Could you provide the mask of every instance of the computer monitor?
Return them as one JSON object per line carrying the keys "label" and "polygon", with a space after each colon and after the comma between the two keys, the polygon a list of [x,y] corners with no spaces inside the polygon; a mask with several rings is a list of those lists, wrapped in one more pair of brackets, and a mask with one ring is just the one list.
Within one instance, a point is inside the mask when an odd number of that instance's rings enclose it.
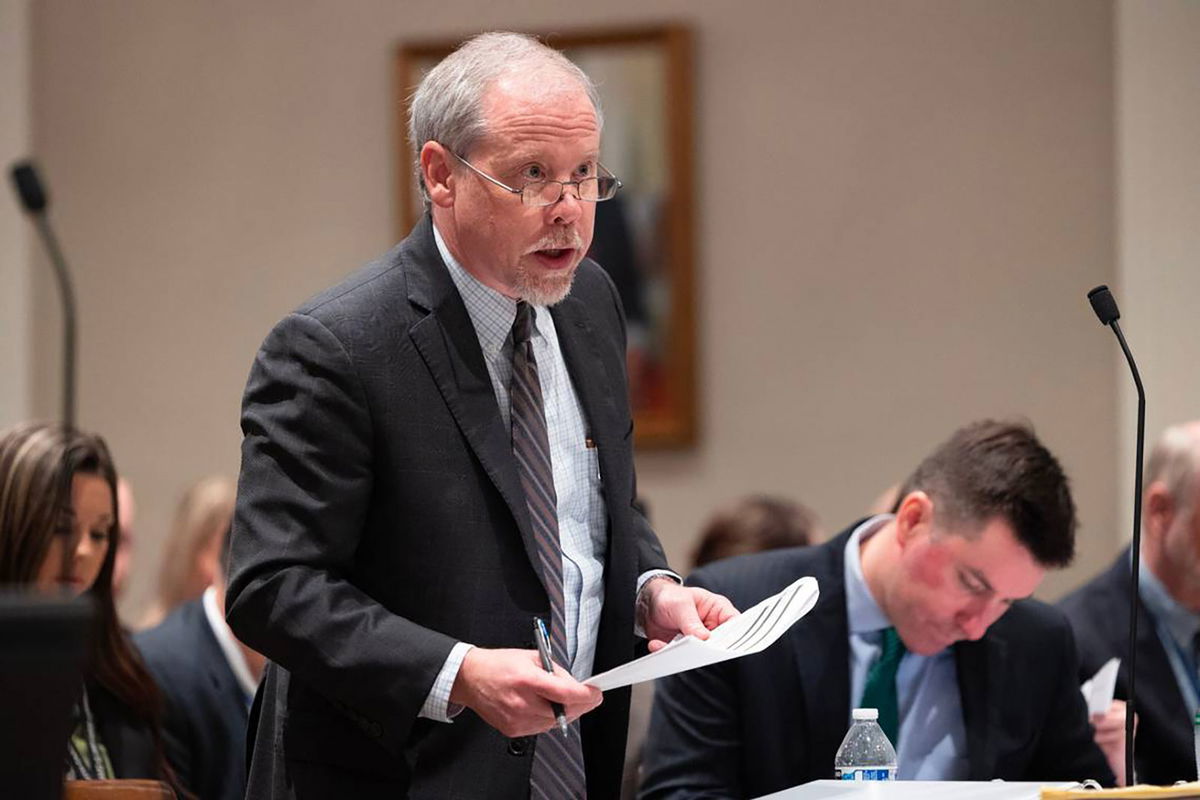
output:
{"label": "computer monitor", "polygon": [[62,796],[66,754],[73,709],[82,688],[84,658],[94,609],[87,597],[73,600],[47,598],[24,593],[0,593],[0,755],[0,793],[8,797],[57,799]]}

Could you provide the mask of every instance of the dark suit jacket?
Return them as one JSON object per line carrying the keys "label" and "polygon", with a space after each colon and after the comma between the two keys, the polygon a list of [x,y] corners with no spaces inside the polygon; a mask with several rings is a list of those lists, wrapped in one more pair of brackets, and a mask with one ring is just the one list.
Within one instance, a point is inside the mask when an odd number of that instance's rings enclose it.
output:
{"label": "dark suit jacket", "polygon": [[[456,640],[492,648],[533,647],[531,618],[550,613],[518,472],[474,328],[434,242],[427,215],[404,243],[284,319],[268,336],[253,365],[243,404],[243,459],[233,536],[227,615],[238,637],[276,662],[266,672],[248,796],[520,797],[527,792],[533,740],[508,740],[468,710],[449,725],[418,718],[423,702]],[[626,392],[624,322],[613,284],[594,263],[582,262],[569,297],[551,310],[563,354],[594,440],[608,521],[604,604],[594,664],[598,673],[634,656],[634,590],[639,573],[666,565],[658,540],[631,504],[635,494],[631,416]],[[589,788],[594,797],[617,796],[628,713],[628,692],[610,692],[600,708],[584,717],[582,729]]]}
{"label": "dark suit jacket", "polygon": [[134,641],[166,699],[164,734],[167,756],[181,784],[202,800],[241,800],[245,786],[245,745],[248,708],[245,695],[210,627],[201,600],[194,600],[175,610],[157,627],[135,634]]}
{"label": "dark suit jacket", "polygon": [[[1196,780],[1192,721],[1152,618],[1139,602],[1136,713],[1138,717],[1135,747],[1137,781],[1155,784],[1170,784],[1177,780]],[[1080,681],[1090,678],[1106,661],[1115,656],[1123,658],[1117,678],[1116,697],[1128,699],[1128,669],[1129,601],[1131,592],[1130,553],[1127,547],[1109,569],[1062,600],[1059,605],[1071,622],[1080,652]]]}
{"label": "dark suit jacket", "polygon": [[[820,546],[771,551],[714,563],[697,571],[688,581],[724,594],[739,608],[747,608],[808,574],[818,579],[820,596],[815,608],[764,652],[658,681],[645,753],[643,797],[754,797],[817,779],[832,778],[834,757],[849,724],[851,670],[842,553],[854,526]],[[1093,777],[1111,784],[1114,778],[1095,743],[1076,679],[1077,662],[1068,624],[1056,610],[1034,601],[1019,601],[978,642],[959,642],[954,648],[967,740],[969,779],[1048,780]]]}

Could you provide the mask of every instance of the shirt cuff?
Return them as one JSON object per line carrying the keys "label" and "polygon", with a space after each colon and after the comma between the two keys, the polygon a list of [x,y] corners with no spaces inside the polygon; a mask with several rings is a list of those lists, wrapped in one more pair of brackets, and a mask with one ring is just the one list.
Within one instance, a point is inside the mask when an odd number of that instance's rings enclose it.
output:
{"label": "shirt cuff", "polygon": [[419,714],[420,717],[430,719],[434,721],[448,723],[463,710],[463,705],[450,703],[450,693],[465,655],[474,646],[463,642],[459,642],[454,645],[443,666],[436,678]]}
{"label": "shirt cuff", "polygon": [[636,612],[641,606],[641,593],[647,582],[656,577],[666,577],[682,585],[683,580],[679,575],[669,570],[657,569],[642,573],[638,578],[636,587],[635,618],[634,632],[637,637],[646,638],[646,636],[640,615]]}

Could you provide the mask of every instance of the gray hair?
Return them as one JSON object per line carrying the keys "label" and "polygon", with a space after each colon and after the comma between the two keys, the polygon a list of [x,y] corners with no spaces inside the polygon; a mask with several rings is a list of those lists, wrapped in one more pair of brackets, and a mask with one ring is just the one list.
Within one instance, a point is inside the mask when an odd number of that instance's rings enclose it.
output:
{"label": "gray hair", "polygon": [[1200,423],[1186,423],[1172,426],[1166,429],[1154,446],[1147,465],[1146,486],[1157,481],[1164,484],[1171,496],[1179,507],[1185,509],[1191,508],[1195,501],[1195,478],[1200,458]]}
{"label": "gray hair", "polygon": [[509,73],[539,69],[559,72],[565,78],[576,81],[586,92],[595,110],[597,128],[602,129],[603,119],[599,94],[593,82],[581,69],[562,54],[528,35],[508,32],[490,32],[478,35],[466,41],[425,75],[411,98],[408,132],[416,156],[415,175],[426,209],[430,202],[423,178],[420,161],[420,150],[427,141],[437,141],[455,153],[465,155],[486,132],[486,124],[482,115],[482,98],[494,81]]}

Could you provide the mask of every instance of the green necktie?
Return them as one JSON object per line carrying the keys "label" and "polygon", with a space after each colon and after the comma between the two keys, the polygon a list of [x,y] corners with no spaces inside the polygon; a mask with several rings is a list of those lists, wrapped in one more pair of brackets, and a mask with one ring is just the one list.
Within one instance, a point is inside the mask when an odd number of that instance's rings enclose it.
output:
{"label": "green necktie", "polygon": [[880,726],[888,737],[894,747],[898,747],[899,718],[896,684],[896,674],[899,663],[905,652],[905,648],[894,627],[889,627],[883,631],[881,655],[869,670],[862,698],[859,707],[878,709]]}

